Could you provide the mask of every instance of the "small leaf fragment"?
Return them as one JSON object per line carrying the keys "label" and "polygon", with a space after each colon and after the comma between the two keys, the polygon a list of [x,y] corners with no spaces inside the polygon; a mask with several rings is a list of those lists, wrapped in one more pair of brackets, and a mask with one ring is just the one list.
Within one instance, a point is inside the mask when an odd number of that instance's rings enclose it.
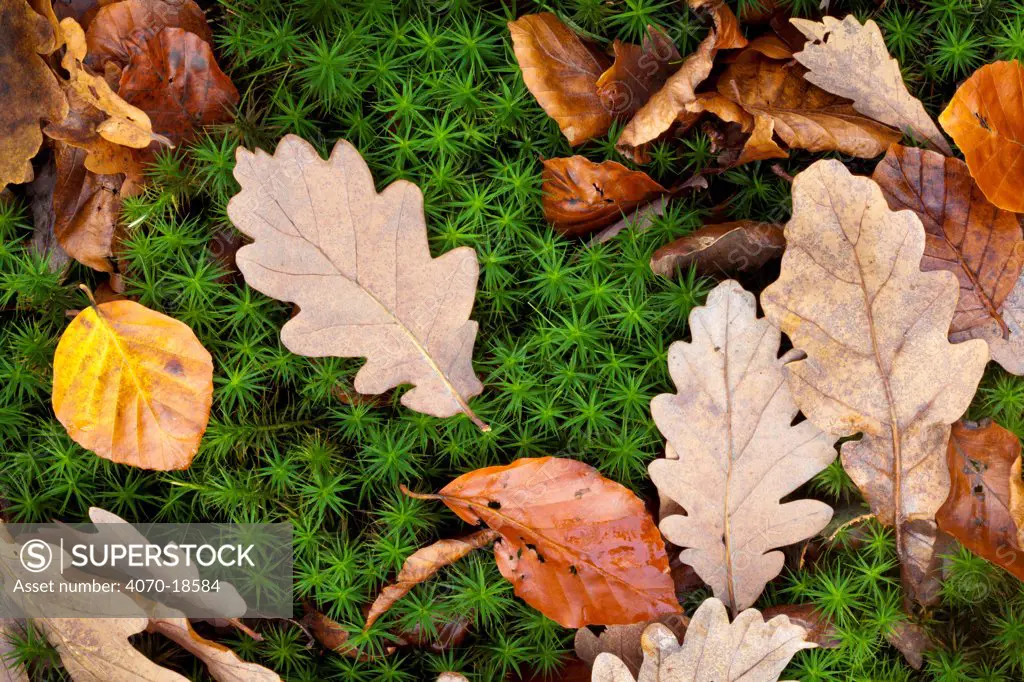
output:
{"label": "small leaf fragment", "polygon": [[680,271],[695,265],[699,275],[727,275],[755,270],[771,260],[781,257],[785,247],[782,225],[750,220],[743,220],[719,224],[705,225],[694,232],[661,247],[652,255],[650,266],[655,273],[667,277],[672,277]]}

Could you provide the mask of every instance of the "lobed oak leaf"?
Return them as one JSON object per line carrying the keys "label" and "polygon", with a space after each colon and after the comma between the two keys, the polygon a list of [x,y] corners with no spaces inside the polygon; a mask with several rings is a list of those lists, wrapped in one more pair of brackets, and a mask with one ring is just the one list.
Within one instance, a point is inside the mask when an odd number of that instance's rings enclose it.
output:
{"label": "lobed oak leaf", "polygon": [[568,236],[582,236],[613,223],[632,211],[667,193],[666,189],[643,172],[631,170],[614,161],[593,162],[579,155],[568,158],[544,159],[542,173],[543,209],[545,218],[558,233]]}
{"label": "lobed oak leaf", "polygon": [[417,585],[429,579],[442,568],[457,561],[474,550],[485,546],[495,541],[499,536],[497,532],[492,530],[481,530],[463,538],[440,540],[415,552],[406,559],[393,584],[384,587],[371,605],[367,615],[364,629],[371,627],[375,621]]}
{"label": "lobed oak leaf", "polygon": [[993,360],[1002,366],[1007,372],[1017,375],[1024,375],[1024,273],[1022,273],[998,310],[999,319],[993,319],[985,324],[962,331],[950,334],[950,340],[956,342],[968,339],[981,339],[987,342]]}
{"label": "lobed oak leaf", "polygon": [[798,651],[817,646],[804,640],[806,631],[783,614],[765,622],[757,610],[749,609],[742,612],[730,623],[724,604],[716,598],[709,598],[702,603],[692,618],[682,645],[668,628],[660,624],[650,625],[641,638],[645,657],[638,676],[634,677],[625,663],[610,653],[601,653],[594,662],[592,682],[775,682]]}
{"label": "lobed oak leaf", "polygon": [[660,496],[679,504],[686,514],[661,515],[660,529],[670,543],[685,548],[678,557],[692,568],[736,614],[753,604],[769,580],[780,574],[785,556],[774,549],[811,537],[829,523],[833,509],[820,501],[805,499],[783,503],[779,501],[829,465],[836,457],[833,440],[807,421],[792,425],[798,410],[786,384],[783,366],[789,356],[778,357],[781,335],[766,319],[756,317],[756,298],[734,281],[725,281],[712,291],[705,306],[695,308],[690,317],[691,342],[674,342],[669,349],[668,362],[677,393],[657,395],[651,402],[651,414],[675,457],[656,460],[647,467]]}
{"label": "lobed oak leaf", "polygon": [[768,320],[781,329],[807,357],[787,364],[788,383],[798,406],[810,422],[834,436],[846,437],[861,434],[860,440],[845,442],[841,448],[842,463],[881,523],[894,527],[905,586],[911,598],[925,604],[936,598],[937,529],[934,518],[948,491],[949,475],[940,455],[948,439],[950,424],[960,417],[971,401],[989,356],[985,345],[975,340],[953,345],[946,339],[959,294],[955,276],[947,271],[920,272],[925,243],[925,230],[913,212],[890,210],[878,185],[869,178],[854,177],[839,161],[822,160],[798,175],[793,184],[793,215],[785,230],[787,245],[778,280],[763,292],[761,302]]}
{"label": "lobed oak leaf", "polygon": [[606,109],[617,117],[628,119],[636,113],[679,67],[682,59],[671,39],[656,27],[650,26],[640,46],[615,40],[613,44],[614,62],[600,77],[596,83],[597,93]]}
{"label": "lobed oak leaf", "polygon": [[940,530],[951,535],[968,549],[1024,581],[1024,550],[1018,542],[1018,520],[1011,509],[1012,467],[1017,466],[1017,488],[1021,487],[1020,478],[1021,443],[1015,434],[990,421],[981,423],[961,421],[953,425],[948,445],[946,459],[951,480],[948,496],[936,514]]}
{"label": "lobed oak leaf", "polygon": [[563,627],[630,624],[680,612],[662,539],[641,500],[624,487],[601,476],[594,468],[575,460],[547,457],[518,459],[510,465],[489,467],[462,475],[435,495],[406,493],[421,499],[440,499],[467,523],[484,523],[502,536],[493,549],[500,573],[514,585],[516,595]]}
{"label": "lobed oak leaf", "polygon": [[480,428],[488,428],[470,411],[467,401],[483,389],[472,368],[472,349],[478,325],[469,319],[479,273],[475,252],[464,246],[433,259],[428,248],[421,193],[414,184],[398,180],[378,195],[367,165],[352,145],[339,140],[328,161],[321,158],[312,145],[290,134],[280,141],[274,155],[239,148],[234,175],[242,189],[228,203],[228,216],[236,227],[255,241],[237,250],[236,261],[248,285],[271,297],[296,303],[300,312],[283,326],[280,339],[290,351],[307,356],[368,357],[353,381],[357,393],[378,394],[402,384],[414,384],[400,399],[406,407],[441,418],[465,412]]}
{"label": "lobed oak leaf", "polygon": [[742,220],[725,223],[703,226],[694,232],[671,242],[657,249],[652,256],[650,264],[653,272],[666,277],[672,277],[679,271],[695,266],[699,275],[730,275],[740,272],[749,272],[782,255],[786,244],[781,225],[750,220]]}
{"label": "lobed oak leaf", "polygon": [[1009,333],[999,311],[1015,285],[1024,265],[1024,234],[1016,215],[990,204],[972,178],[963,161],[926,150],[893,145],[874,171],[872,178],[878,183],[891,210],[910,209],[921,219],[926,235],[922,271],[949,270],[955,274],[960,284],[960,295],[950,330],[954,334],[994,321],[1004,332]]}
{"label": "lobed oak leaf", "polygon": [[547,114],[556,121],[571,146],[575,146],[607,132],[613,119],[612,111],[607,108],[598,94],[597,82],[610,65],[607,56],[587,47],[577,35],[550,12],[526,15],[508,23],[515,55],[527,87]]}
{"label": "lobed oak leaf", "polygon": [[54,31],[45,18],[35,12],[26,0],[0,0],[0,92],[4,93],[4,105],[0,110],[0,192],[8,184],[27,183],[33,179],[32,161],[42,144],[41,120],[62,120],[66,114],[68,106],[57,79],[41,57],[56,48]]}
{"label": "lobed oak leaf", "polygon": [[947,107],[939,117],[939,122],[961,150],[972,175],[988,200],[1000,208],[1018,213],[1024,212],[1024,194],[1019,190],[1024,181],[1024,167],[1020,163],[1024,146],[1024,67],[1018,62],[1000,61],[980,67],[957,90]]}
{"label": "lobed oak leaf", "polygon": [[134,52],[145,49],[145,44],[166,28],[178,28],[196,35],[203,41],[212,44],[213,37],[202,9],[194,0],[121,0],[100,6],[91,21],[86,32],[88,51],[87,65],[101,71],[109,61],[122,69],[128,65]]}
{"label": "lobed oak leaf", "polygon": [[912,96],[905,85],[898,62],[890,56],[878,25],[870,19],[862,25],[853,14],[841,20],[825,15],[820,22],[794,18],[790,22],[808,38],[803,50],[794,54],[794,58],[809,70],[805,75],[806,80],[824,90],[852,101],[854,109],[875,120],[909,133],[913,138],[947,155],[953,154],[951,148],[919,100]]}
{"label": "lobed oak leaf", "polygon": [[105,459],[146,469],[170,470],[187,468],[197,451],[208,421],[212,398],[212,358],[187,325],[127,299],[89,306],[79,313],[64,332],[54,355],[52,403],[56,416],[76,442]]}

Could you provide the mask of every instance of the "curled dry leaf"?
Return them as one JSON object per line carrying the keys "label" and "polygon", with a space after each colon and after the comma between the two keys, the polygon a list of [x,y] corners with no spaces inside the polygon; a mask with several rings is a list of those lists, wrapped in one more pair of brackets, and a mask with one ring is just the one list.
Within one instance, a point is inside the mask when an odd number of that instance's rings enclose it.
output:
{"label": "curled dry leaf", "polygon": [[904,83],[898,62],[890,56],[878,25],[870,18],[863,26],[853,14],[841,20],[825,15],[820,22],[795,18],[790,21],[809,39],[804,48],[793,57],[810,71],[804,76],[806,80],[827,91],[853,101],[853,108],[865,115],[906,132],[916,139],[947,155],[953,154],[951,148],[919,100],[912,96]]}
{"label": "curled dry leaf", "polygon": [[671,278],[679,271],[695,266],[699,274],[706,275],[732,274],[751,271],[782,255],[785,247],[782,225],[749,220],[744,220],[712,225],[706,225],[694,232],[659,248],[652,256],[650,264],[654,273]]}
{"label": "curled dry leaf", "polygon": [[600,682],[766,682],[775,682],[797,651],[817,646],[804,640],[805,629],[790,622],[786,615],[779,615],[766,622],[756,609],[741,612],[731,624],[724,603],[711,597],[703,602],[692,618],[682,645],[666,626],[659,624],[650,625],[642,637],[644,660],[638,676],[634,678],[625,662],[608,653],[599,654],[594,664],[592,682]]}
{"label": "curled dry leaf", "polygon": [[328,161],[321,158],[312,145],[290,134],[282,139],[273,155],[238,148],[234,175],[242,190],[229,201],[228,214],[235,227],[255,241],[237,250],[236,261],[248,284],[266,295],[297,304],[301,311],[283,326],[280,339],[290,351],[307,356],[368,357],[353,381],[356,392],[376,395],[402,384],[414,384],[400,399],[405,407],[442,418],[465,412],[480,428],[487,428],[471,411],[466,401],[483,391],[470,362],[478,323],[469,320],[479,272],[474,250],[463,246],[432,259],[427,241],[422,194],[414,184],[399,180],[377,194],[368,166],[352,145],[339,140]]}
{"label": "curled dry leaf", "polygon": [[1021,443],[1015,434],[992,422],[978,423],[960,421],[953,426],[947,450],[947,461],[951,482],[949,494],[936,516],[940,529],[951,535],[972,552],[1005,569],[1019,579],[1024,580],[1024,552],[1017,540],[1017,526],[1010,507],[1011,469],[1021,459]]}
{"label": "curled dry leaf", "polygon": [[652,417],[677,458],[658,459],[649,465],[650,477],[661,495],[679,504],[687,514],[662,516],[659,529],[672,544],[687,548],[679,555],[736,614],[753,604],[769,580],[777,576],[783,567],[784,553],[771,550],[811,537],[827,525],[833,512],[824,502],[807,499],[779,502],[835,459],[834,441],[808,421],[791,425],[798,411],[786,383],[782,367],[788,357],[778,358],[781,335],[766,319],[756,317],[756,298],[734,281],[723,282],[709,294],[706,306],[694,308],[689,323],[693,341],[672,343],[667,363],[678,392],[656,396],[651,402]]}
{"label": "curled dry leaf", "polygon": [[1021,161],[1024,150],[1024,67],[1018,62],[1000,61],[981,67],[959,87],[949,104],[938,118],[942,126],[960,148],[973,177],[990,202],[1003,209],[1019,213],[1024,212],[1024,194],[1019,190],[1024,183],[1024,166]]}
{"label": "curled dry leaf", "polygon": [[614,61],[611,67],[602,74],[596,83],[597,93],[606,109],[615,116],[628,120],[636,113],[679,67],[682,59],[670,38],[657,28],[650,26],[640,46],[615,40],[613,44]]}
{"label": "curled dry leaf", "polygon": [[233,82],[219,69],[209,44],[198,36],[179,28],[165,28],[132,52],[131,59],[122,73],[118,92],[129,103],[151,113],[153,128],[177,145],[191,140],[201,127],[233,120],[232,109],[238,102],[239,96]]}
{"label": "curled dry leaf", "polygon": [[146,630],[161,634],[193,654],[205,664],[211,677],[218,682],[280,682],[280,676],[268,669],[255,663],[245,661],[227,647],[202,637],[193,630],[187,618],[150,618]]}
{"label": "curled dry leaf", "polygon": [[3,94],[4,104],[0,109],[0,191],[9,183],[25,183],[33,179],[31,160],[37,153],[42,143],[41,120],[56,121],[63,119],[67,112],[68,106],[57,79],[40,56],[55,48],[54,30],[44,18],[34,11],[26,0],[0,0],[0,90]]}
{"label": "curled dry leaf", "polygon": [[61,247],[74,259],[98,271],[114,272],[110,259],[120,232],[119,219],[121,204],[120,188],[122,183],[119,177],[112,175],[98,175],[87,170],[85,164],[87,153],[84,149],[73,147],[59,142],[54,144],[56,167],[56,181],[53,196],[53,208],[55,216],[54,233]]}
{"label": "curled dry leaf", "polygon": [[1024,273],[1017,279],[1012,289],[998,310],[999,320],[993,319],[988,323],[961,332],[950,334],[950,340],[956,342],[972,338],[983,339],[988,343],[992,359],[1003,367],[1006,371],[1016,375],[1024,375]]}
{"label": "curled dry leaf", "polygon": [[514,584],[516,595],[564,627],[629,624],[680,611],[662,539],[641,500],[626,488],[601,476],[595,469],[578,461],[552,457],[519,459],[509,465],[484,468],[458,477],[436,495],[409,494],[421,499],[439,499],[469,524],[484,523],[502,536],[493,549],[501,575]]}
{"label": "curled dry leaf", "polygon": [[791,148],[799,148],[814,152],[834,151],[865,158],[872,158],[885,152],[889,145],[899,140],[900,133],[858,113],[849,102],[809,83],[804,79],[804,71],[799,65],[777,61],[755,54],[730,65],[718,80],[717,87],[720,94],[737,102],[760,122],[763,130],[761,137],[757,137],[757,129],[748,144],[759,143],[760,147],[770,143],[772,129],[764,130],[765,119],[772,121],[774,132]]}
{"label": "curled dry leaf", "polygon": [[569,143],[574,146],[606,133],[613,119],[612,111],[606,107],[598,93],[597,82],[609,67],[609,58],[584,44],[579,37],[553,14],[545,13],[525,15],[508,24],[513,44],[513,49],[527,87],[547,114],[556,121]]}
{"label": "curled dry leaf", "polygon": [[988,358],[986,346],[976,340],[953,345],[946,338],[957,302],[958,286],[953,273],[920,271],[926,235],[919,219],[910,211],[890,211],[878,185],[868,178],[855,177],[838,161],[823,159],[798,175],[793,184],[793,215],[784,232],[787,242],[779,279],[762,293],[761,301],[767,318],[784,332],[808,358],[787,364],[790,389],[806,418],[833,436],[863,436],[841,445],[842,462],[880,522],[894,528],[907,594],[924,605],[937,597],[935,580],[937,531],[934,516],[948,492],[949,474],[941,457],[949,435],[949,425],[960,417],[972,399]]}
{"label": "curled dry leaf", "polygon": [[499,536],[497,532],[492,530],[482,530],[459,539],[443,539],[418,550],[406,559],[393,584],[384,587],[371,606],[367,615],[364,629],[368,629],[382,615],[417,585],[429,579],[442,568],[457,561],[474,550],[485,546],[495,541]]}
{"label": "curled dry leaf", "polygon": [[188,468],[207,425],[212,398],[212,357],[185,324],[131,301],[115,301],[87,307],[72,321],[62,336],[54,356],[52,404],[56,415],[74,441],[108,460],[147,469],[168,470]]}
{"label": "curled dry leaf", "polygon": [[891,210],[910,209],[921,219],[926,233],[922,270],[949,270],[956,275],[960,284],[960,295],[950,331],[957,333],[994,321],[1007,336],[1008,330],[1000,314],[1001,307],[1015,285],[1024,265],[1024,244],[1021,226],[1013,213],[999,209],[988,201],[973,180],[967,166],[962,161],[930,151],[893,145],[871,176],[880,186]]}
{"label": "curled dry leaf", "polygon": [[574,640],[574,649],[577,657],[589,665],[593,665],[598,655],[605,653],[611,654],[625,663],[632,675],[637,675],[643,663],[644,653],[641,644],[642,635],[648,626],[656,622],[666,626],[678,640],[683,639],[690,619],[682,614],[671,614],[654,620],[630,625],[607,626],[598,636],[589,628],[581,628],[577,630]]}
{"label": "curled dry leaf", "polygon": [[157,35],[165,28],[178,28],[196,35],[204,42],[213,43],[213,37],[202,10],[194,0],[122,0],[101,6],[90,23],[86,34],[88,49],[88,65],[101,72],[108,61],[122,69],[126,67],[135,51],[145,49],[145,43]]}
{"label": "curled dry leaf", "polygon": [[831,649],[842,647],[838,631],[830,619],[826,616],[813,604],[783,604],[770,606],[762,610],[762,615],[767,621],[779,615],[783,615],[789,618],[790,622],[805,629],[806,633],[805,640],[815,644],[819,647]]}
{"label": "curled dry leaf", "polygon": [[544,160],[542,173],[543,207],[545,219],[560,233],[567,236],[582,236],[613,223],[635,209],[665,194],[667,190],[642,171],[633,171],[614,161],[592,162],[582,156]]}

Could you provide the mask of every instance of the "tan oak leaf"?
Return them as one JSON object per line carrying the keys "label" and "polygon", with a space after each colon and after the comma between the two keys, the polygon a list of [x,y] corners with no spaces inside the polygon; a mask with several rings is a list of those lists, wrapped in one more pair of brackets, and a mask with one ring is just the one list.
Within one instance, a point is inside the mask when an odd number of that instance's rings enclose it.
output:
{"label": "tan oak leaf", "polygon": [[756,317],[756,299],[731,279],[710,292],[706,306],[695,308],[689,319],[692,341],[672,343],[667,363],[678,392],[656,396],[651,403],[652,416],[677,458],[658,459],[649,465],[650,476],[660,495],[680,504],[687,514],[663,516],[659,528],[670,542],[684,548],[680,556],[736,614],[753,604],[768,581],[780,574],[784,559],[782,552],[770,550],[809,538],[828,525],[833,510],[823,502],[805,499],[779,503],[836,458],[833,440],[807,420],[791,426],[798,411],[785,380],[783,365],[792,355],[779,356],[781,335],[766,319]]}
{"label": "tan oak leaf", "polygon": [[478,275],[477,257],[472,248],[460,247],[433,259],[428,246],[421,191],[408,181],[397,181],[378,194],[366,163],[352,144],[339,140],[328,160],[322,159],[314,147],[295,135],[286,135],[273,154],[239,148],[234,175],[242,189],[228,204],[228,215],[236,227],[255,241],[238,250],[235,260],[247,283],[268,296],[298,304],[300,312],[282,327],[281,340],[291,352],[312,357],[367,357],[367,361],[355,377],[354,386],[359,393],[378,394],[405,383],[414,385],[400,400],[408,408],[440,418],[464,413],[483,429],[489,428],[469,409],[468,400],[483,390],[473,370],[471,357],[478,324],[468,319],[473,305]]}
{"label": "tan oak leaf", "polygon": [[950,479],[943,457],[951,426],[969,406],[989,356],[985,345],[974,340],[954,345],[946,337],[959,298],[956,277],[949,271],[920,271],[926,236],[920,220],[911,211],[891,211],[878,185],[869,178],[855,177],[837,160],[820,160],[796,177],[793,186],[793,216],[785,230],[787,245],[778,280],[763,292],[761,300],[766,315],[808,357],[787,364],[789,383],[797,404],[809,420],[828,433],[845,438],[860,433],[862,438],[842,444],[842,463],[881,522],[894,528],[907,594],[924,605],[936,598],[937,534],[935,514],[945,499]]}

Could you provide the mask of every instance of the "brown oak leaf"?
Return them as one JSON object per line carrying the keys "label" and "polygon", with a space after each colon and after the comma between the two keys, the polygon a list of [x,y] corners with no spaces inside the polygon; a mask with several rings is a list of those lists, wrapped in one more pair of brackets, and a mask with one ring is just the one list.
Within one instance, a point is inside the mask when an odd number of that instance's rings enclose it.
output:
{"label": "brown oak leaf", "polygon": [[704,275],[732,274],[751,271],[782,255],[785,245],[782,226],[753,220],[744,220],[712,225],[705,225],[696,231],[659,248],[651,258],[651,269],[657,274],[671,278],[679,271],[695,265],[698,273]]}

